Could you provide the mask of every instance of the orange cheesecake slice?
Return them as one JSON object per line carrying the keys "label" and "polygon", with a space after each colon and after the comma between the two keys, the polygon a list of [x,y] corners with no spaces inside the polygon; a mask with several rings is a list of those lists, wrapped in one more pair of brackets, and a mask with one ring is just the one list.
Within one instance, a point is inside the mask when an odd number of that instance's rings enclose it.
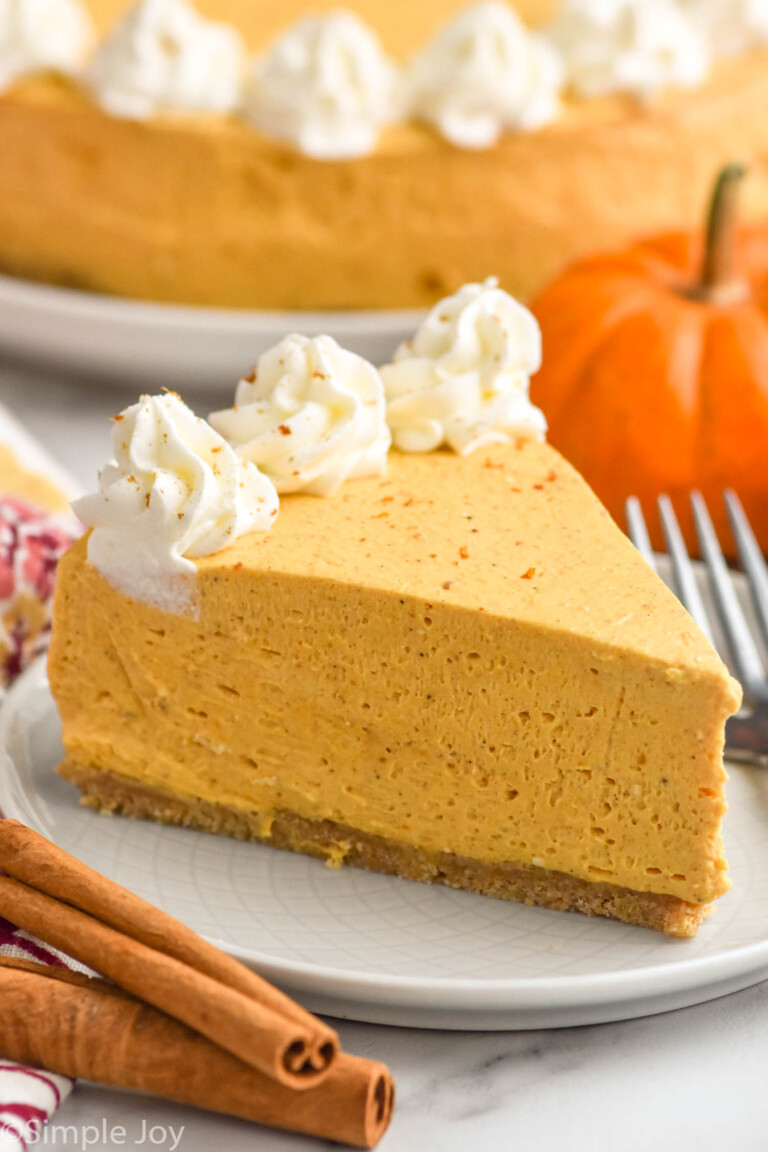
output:
{"label": "orange cheesecake slice", "polygon": [[390,454],[386,474],[348,483],[333,496],[287,495],[271,532],[245,534],[230,547],[195,561],[196,614],[175,615],[116,591],[88,561],[86,540],[76,543],[60,565],[48,674],[62,717],[66,757],[60,769],[93,808],[255,840],[320,857],[333,867],[349,864],[532,904],[610,917],[682,936],[693,935],[712,904],[729,886],[721,839],[725,774],[722,761],[724,721],[739,705],[740,691],[702,633],[613,522],[580,476],[547,444],[523,440],[470,453]]}

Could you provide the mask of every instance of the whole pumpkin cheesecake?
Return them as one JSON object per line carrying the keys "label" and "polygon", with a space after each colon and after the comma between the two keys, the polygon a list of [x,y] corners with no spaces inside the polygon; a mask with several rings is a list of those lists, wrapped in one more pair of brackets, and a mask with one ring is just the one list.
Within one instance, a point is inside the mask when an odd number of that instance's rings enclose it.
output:
{"label": "whole pumpkin cheesecake", "polygon": [[491,283],[468,286],[440,306],[382,373],[326,338],[291,337],[266,355],[238,387],[234,407],[198,421],[177,396],[145,397],[114,424],[115,461],[103,471],[99,491],[76,506],[93,531],[67,553],[59,574],[48,675],[62,718],[66,757],[60,769],[93,808],[265,842],[325,859],[529,903],[611,917],[683,936],[692,935],[728,882],[720,835],[724,801],[723,730],[741,695],[703,634],[615,525],[575,470],[543,441],[543,416],[527,401],[527,378],[539,361],[538,329],[528,313]]}
{"label": "whole pumpkin cheesecake", "polygon": [[[198,16],[180,0],[145,0],[132,12],[114,0],[92,0],[82,11],[97,31],[76,27],[74,0],[54,0],[48,24],[0,41],[0,270],[17,276],[126,297],[177,303],[263,309],[357,309],[425,306],[494,268],[509,291],[527,298],[573,257],[695,219],[714,171],[735,154],[764,174],[768,143],[768,30],[741,5],[732,4],[728,57],[719,58],[720,36],[710,32],[704,0],[617,0],[610,20],[584,5],[531,0],[518,11],[500,0],[457,13],[460,3],[398,4],[359,0],[353,11],[300,20],[301,4],[283,5],[209,2]],[[768,213],[768,181],[753,181],[747,212]],[[14,0],[21,12],[34,0]],[[541,30],[531,34],[521,16]]]}

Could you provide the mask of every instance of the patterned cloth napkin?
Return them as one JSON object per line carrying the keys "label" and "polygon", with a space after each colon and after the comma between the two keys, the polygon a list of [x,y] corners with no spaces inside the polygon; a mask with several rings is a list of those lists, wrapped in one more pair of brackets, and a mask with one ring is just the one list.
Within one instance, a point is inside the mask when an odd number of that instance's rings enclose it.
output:
{"label": "patterned cloth napkin", "polygon": [[0,665],[0,687],[8,686],[27,664],[47,650],[50,634],[52,599],[55,573],[58,560],[74,538],[75,532],[63,517],[54,516],[15,496],[6,496],[0,493],[0,644],[3,650]]}
{"label": "patterned cloth napkin", "polygon": [[44,1125],[72,1090],[73,1082],[68,1078],[0,1060],[0,1152],[25,1152],[38,1141]]}
{"label": "patterned cloth napkin", "polygon": [[[45,649],[48,637],[48,612],[56,561],[67,543],[67,525],[14,496],[4,493],[0,486],[0,644],[4,657],[0,671],[0,699],[3,682],[9,683],[27,661]],[[0,1152],[25,1152],[40,1142],[42,1127],[74,1088],[72,1079],[0,1059]],[[75,488],[35,442],[0,406],[0,445],[6,445],[24,465],[43,475],[71,495]],[[0,954],[60,967],[64,966],[91,974],[84,966],[36,939],[0,917]],[[13,613],[14,600],[38,600],[45,610],[35,622],[34,633],[27,626],[27,615]]]}
{"label": "patterned cloth napkin", "polygon": [[[39,1141],[42,1127],[71,1092],[74,1082],[69,1078],[9,1061],[0,1058],[0,1152],[24,1152]],[[6,920],[0,917],[0,954],[59,967],[64,966],[90,974],[89,970],[61,952],[42,943]]]}

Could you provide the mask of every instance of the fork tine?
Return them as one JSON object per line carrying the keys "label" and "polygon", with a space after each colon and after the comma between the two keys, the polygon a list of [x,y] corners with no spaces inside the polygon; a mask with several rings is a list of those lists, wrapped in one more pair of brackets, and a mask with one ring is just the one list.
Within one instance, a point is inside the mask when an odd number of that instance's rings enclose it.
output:
{"label": "fork tine", "polygon": [[661,522],[672,563],[678,597],[709,640],[714,643],[707,613],[700,595],[694,572],[671,500],[665,494],[658,497],[658,504]]}
{"label": "fork tine", "polygon": [[691,496],[694,517],[704,559],[708,569],[720,617],[726,636],[738,677],[747,692],[761,692],[764,686],[765,674],[761,658],[752,638],[749,627],[740,606],[708,511],[701,493],[695,491]]}
{"label": "fork tine", "polygon": [[727,490],[724,496],[734,538],[737,545],[741,566],[748,578],[757,616],[765,639],[768,644],[768,568],[738,496],[731,490]]}
{"label": "fork tine", "polygon": [[627,524],[630,538],[636,547],[654,571],[658,571],[646,524],[639,500],[635,497],[629,497],[625,504]]}

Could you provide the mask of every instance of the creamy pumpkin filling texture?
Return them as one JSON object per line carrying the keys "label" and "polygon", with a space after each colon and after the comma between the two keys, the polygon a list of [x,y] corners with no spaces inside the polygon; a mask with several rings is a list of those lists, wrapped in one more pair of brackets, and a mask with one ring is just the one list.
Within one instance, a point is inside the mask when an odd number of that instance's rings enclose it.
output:
{"label": "creamy pumpkin filling texture", "polygon": [[[230,548],[197,561],[197,618],[170,615],[116,592],[87,561],[83,540],[61,562],[49,672],[64,724],[65,774],[84,782],[90,773],[239,815],[254,835],[269,836],[273,821],[331,822],[396,845],[495,866],[505,862],[673,899],[683,907],[708,904],[729,887],[719,831],[724,808],[723,721],[738,705],[738,690],[704,637],[620,532],[573,469],[547,445],[523,441],[458,457],[445,451],[424,455],[391,454],[386,476],[355,481],[330,498],[287,496],[271,533],[245,535]],[[341,836],[321,854],[342,861],[349,847]]]}

